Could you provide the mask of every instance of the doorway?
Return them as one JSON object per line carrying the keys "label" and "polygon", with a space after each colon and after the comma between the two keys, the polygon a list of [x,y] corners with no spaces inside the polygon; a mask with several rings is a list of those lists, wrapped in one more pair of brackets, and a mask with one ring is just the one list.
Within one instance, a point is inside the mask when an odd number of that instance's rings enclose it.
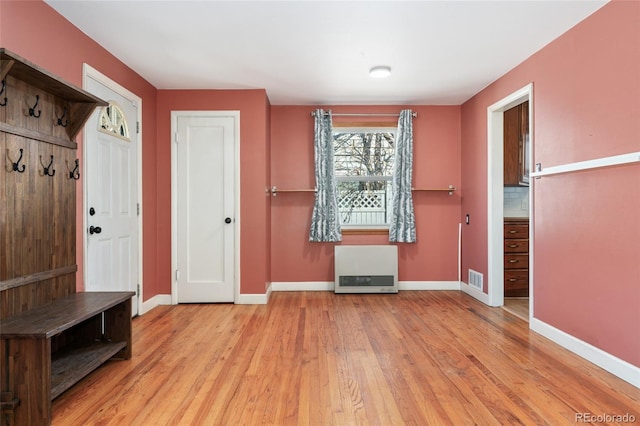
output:
{"label": "doorway", "polygon": [[172,133],[174,140],[172,148],[172,260],[174,275],[172,290],[172,303],[232,303],[237,299],[239,273],[237,260],[239,228],[237,187],[239,189],[239,111],[173,111],[172,116]]}
{"label": "doorway", "polygon": [[142,298],[142,245],[140,204],[141,196],[141,138],[139,123],[141,119],[141,99],[85,63],[83,70],[83,83],[85,90],[107,101],[109,106],[96,109],[87,122],[83,131],[84,169],[84,236],[84,282],[86,291],[133,291],[132,312],[134,316],[141,312],[140,306]]}
{"label": "doorway", "polygon": [[[531,170],[531,155],[534,137],[534,129],[532,117],[533,105],[533,85],[530,84],[488,107],[488,273],[488,298],[490,306],[504,306],[505,288],[505,279],[504,222],[505,216],[504,187],[505,183],[504,168],[504,112],[524,102],[528,102],[529,144],[526,159],[526,169]],[[530,190],[526,200],[529,220],[528,233],[528,256],[527,263],[529,287],[528,314],[529,319],[533,316],[533,289],[534,285],[532,269],[533,259],[533,220],[532,191]]]}
{"label": "doorway", "polygon": [[529,249],[529,166],[529,104],[528,100],[503,111],[504,167],[503,181],[504,187],[504,283],[504,301],[503,308],[520,318],[528,321],[529,287],[528,259]]}

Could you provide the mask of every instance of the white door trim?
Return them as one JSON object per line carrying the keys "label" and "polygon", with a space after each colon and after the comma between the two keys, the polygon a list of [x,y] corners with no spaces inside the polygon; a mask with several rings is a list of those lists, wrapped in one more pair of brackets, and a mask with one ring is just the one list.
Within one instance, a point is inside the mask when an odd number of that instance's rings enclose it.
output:
{"label": "white door trim", "polygon": [[[139,289],[137,310],[139,315],[144,314],[143,305],[143,293],[144,289],[143,280],[143,200],[142,170],[142,143],[143,137],[142,114],[142,98],[132,92],[114,81],[88,64],[83,62],[83,87],[87,87],[89,77],[90,78],[100,83],[114,92],[134,103],[137,105],[137,115],[136,119],[139,124],[139,130],[137,134],[137,202],[139,207],[138,222],[138,277]],[[83,224],[88,223],[87,210],[88,210],[87,199],[87,179],[83,179]],[[88,244],[87,237],[87,233],[83,231],[83,263],[88,259],[87,248]],[[87,161],[86,155],[87,151],[85,148],[87,144],[86,136],[87,132],[83,132],[83,169]],[[88,268],[83,267],[83,279],[86,284],[87,278]]]}
{"label": "white door trim", "polygon": [[[503,239],[504,207],[503,203],[504,179],[503,115],[504,111],[525,101],[529,100],[529,115],[530,149],[533,153],[534,135],[533,110],[533,82],[495,103],[487,108],[487,124],[488,136],[487,141],[488,175],[487,187],[488,225],[487,229],[488,239],[488,305],[493,306],[502,306],[504,301],[504,252]],[[530,220],[529,237],[529,318],[533,318],[533,234],[534,222],[532,197],[534,183],[531,179],[529,195],[529,216]],[[529,156],[531,163],[533,155]],[[530,166],[529,170],[534,170]]]}
{"label": "white door trim", "polygon": [[178,304],[178,283],[176,274],[178,261],[178,236],[177,232],[178,226],[177,216],[178,206],[178,167],[176,134],[178,130],[177,122],[179,116],[218,117],[233,117],[235,125],[234,156],[235,167],[234,178],[234,186],[235,190],[234,199],[234,209],[235,213],[233,222],[234,230],[234,303],[238,303],[240,295],[240,230],[241,219],[240,206],[240,111],[171,111],[171,304]]}

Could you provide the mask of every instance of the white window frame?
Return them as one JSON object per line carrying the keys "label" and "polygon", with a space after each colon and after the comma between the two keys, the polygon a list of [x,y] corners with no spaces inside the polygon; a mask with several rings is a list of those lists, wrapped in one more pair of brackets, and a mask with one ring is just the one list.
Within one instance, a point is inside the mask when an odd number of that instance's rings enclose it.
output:
{"label": "white window frame", "polygon": [[[395,144],[397,133],[397,126],[390,124],[388,126],[380,125],[375,125],[369,126],[365,125],[351,126],[342,126],[334,124],[333,131],[333,136],[338,133],[389,133],[393,134],[394,142],[394,157],[395,155]],[[340,176],[336,175],[336,186],[341,182],[348,182],[385,181],[392,182],[393,175],[385,176]],[[365,224],[346,224],[342,223],[342,215],[340,215],[340,223],[343,230],[389,230],[389,223]],[[336,152],[334,147],[334,168],[335,166],[335,156]],[[392,191],[391,184],[389,191]],[[391,207],[387,204],[387,209]],[[390,198],[393,196],[390,193]]]}

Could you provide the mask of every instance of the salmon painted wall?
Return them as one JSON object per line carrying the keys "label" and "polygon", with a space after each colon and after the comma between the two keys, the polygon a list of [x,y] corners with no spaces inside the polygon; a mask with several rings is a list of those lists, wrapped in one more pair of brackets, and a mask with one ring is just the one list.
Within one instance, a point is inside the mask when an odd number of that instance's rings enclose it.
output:
{"label": "salmon painted wall", "polygon": [[[143,233],[143,276],[144,282],[143,295],[145,300],[157,294],[157,265],[155,253],[157,245],[156,236],[156,150],[155,145],[156,131],[156,89],[150,84],[82,32],[42,1],[9,1],[1,0],[0,5],[0,47],[4,47],[78,87],[82,87],[82,71],[83,63],[87,63],[143,99],[143,133],[142,148],[143,198],[142,202],[144,226]],[[78,290],[82,290],[83,286],[84,263],[82,250],[85,227],[83,223],[83,172],[76,185],[77,205],[76,215],[77,219],[76,236],[78,272],[76,276]],[[76,138],[78,145],[78,158],[82,158],[83,153],[82,136]]]}
{"label": "salmon painted wall", "polygon": [[[317,108],[330,109],[335,113],[344,112],[397,113],[404,108],[410,108],[419,114],[414,120],[414,161],[413,186],[417,188],[446,188],[450,184],[460,188],[460,106],[273,106],[271,112],[271,184],[283,189],[311,189],[315,187],[313,142],[314,120],[310,113]],[[457,191],[451,196],[441,192],[414,192],[414,203],[416,214],[417,244],[399,244],[399,281],[458,281],[458,229],[462,191]],[[335,243],[310,243],[308,237],[314,197],[314,193],[282,193],[272,198],[271,223],[272,282],[322,282],[333,281],[333,250]],[[390,244],[386,235],[344,235],[342,244]],[[383,121],[397,125],[397,118],[334,117],[334,123],[348,122]]]}
{"label": "salmon painted wall", "polygon": [[[271,212],[271,197],[267,195],[264,206],[266,237],[264,243],[264,249],[266,256],[265,263],[266,261],[265,281],[266,289],[271,284],[272,266],[271,240],[272,238],[271,229],[271,223],[272,219]],[[265,142],[264,151],[265,149],[264,166],[264,180],[267,189],[270,188],[271,176],[271,106],[267,97],[266,99],[265,106],[266,123],[264,140]]]}
{"label": "salmon painted wall", "polygon": [[[462,105],[462,181],[466,191],[461,210],[477,219],[463,230],[463,271],[472,268],[487,274],[487,107],[533,81],[534,134],[533,149],[534,163],[541,163],[545,167],[640,151],[640,2],[612,1]],[[534,244],[534,317],[635,366],[640,366],[640,340],[635,329],[640,322],[640,191],[640,165],[636,164],[532,179]]]}
{"label": "salmon painted wall", "polygon": [[171,112],[182,110],[229,110],[240,111],[240,225],[241,229],[240,244],[241,294],[265,294],[269,279],[269,252],[258,248],[269,247],[269,208],[270,198],[266,191],[269,187],[268,176],[269,153],[268,116],[269,103],[265,90],[158,90],[157,126],[158,136],[157,164],[158,170],[157,182],[158,186],[158,254],[160,285],[159,292],[163,294],[171,294],[171,173]]}

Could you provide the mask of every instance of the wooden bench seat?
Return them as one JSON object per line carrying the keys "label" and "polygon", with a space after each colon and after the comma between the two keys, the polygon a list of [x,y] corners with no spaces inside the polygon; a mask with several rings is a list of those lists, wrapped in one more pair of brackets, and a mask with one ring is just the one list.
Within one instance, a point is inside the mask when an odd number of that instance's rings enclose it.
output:
{"label": "wooden bench seat", "polygon": [[0,371],[3,377],[1,406],[4,413],[13,417],[13,423],[34,425],[51,424],[51,401],[109,359],[130,359],[132,354],[131,317],[131,299],[135,292],[82,292],[73,294],[0,321]]}

